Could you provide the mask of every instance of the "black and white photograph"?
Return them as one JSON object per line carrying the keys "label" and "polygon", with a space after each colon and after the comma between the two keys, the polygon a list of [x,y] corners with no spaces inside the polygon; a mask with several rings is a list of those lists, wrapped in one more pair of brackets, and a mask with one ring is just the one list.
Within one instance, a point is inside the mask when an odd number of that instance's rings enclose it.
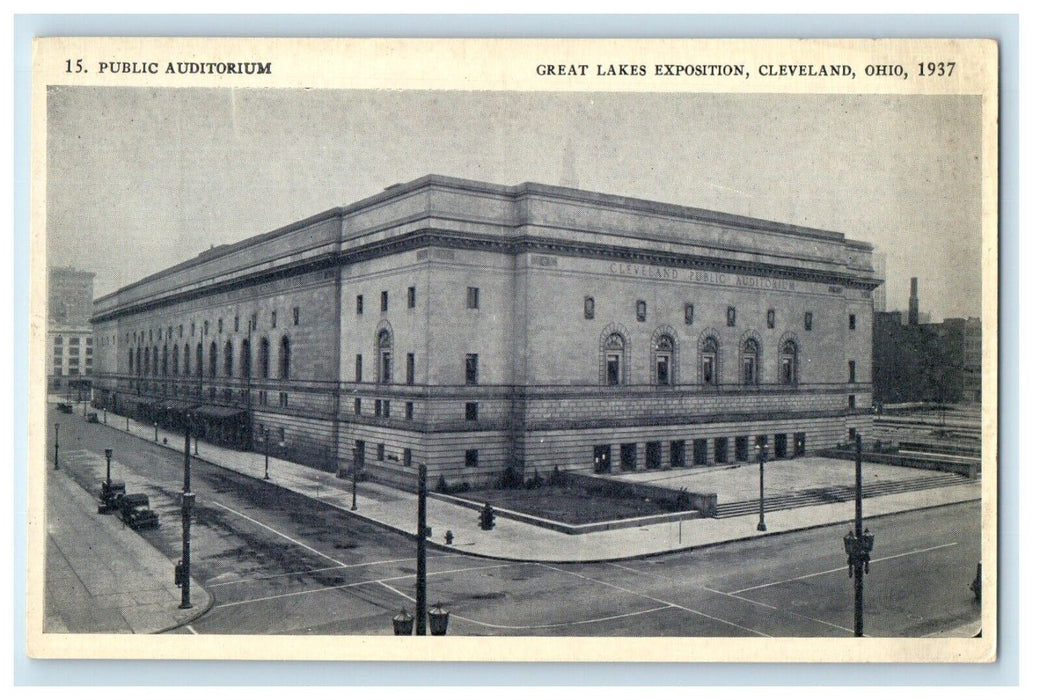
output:
{"label": "black and white photograph", "polygon": [[[299,51],[229,41],[213,62],[175,40],[40,41],[34,88],[33,326],[30,412],[30,643],[43,656],[234,658],[378,658],[750,660],[993,660],[995,652],[996,382],[995,54],[989,42],[883,45],[837,44],[710,47],[694,42],[543,43],[476,41],[299,43]],[[334,70],[316,81],[326,55],[345,62],[376,61],[360,80]],[[409,67],[424,77],[435,63],[456,83],[401,79]],[[400,636],[445,637],[420,648]],[[470,83],[468,65],[487,61]]]}

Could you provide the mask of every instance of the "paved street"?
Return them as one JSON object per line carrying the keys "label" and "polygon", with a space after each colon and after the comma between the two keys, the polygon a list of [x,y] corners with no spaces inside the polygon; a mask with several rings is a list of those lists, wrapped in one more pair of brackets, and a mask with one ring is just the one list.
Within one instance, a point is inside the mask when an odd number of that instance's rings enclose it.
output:
{"label": "paved street", "polygon": [[[852,590],[840,541],[846,526],[829,526],[688,551],[611,563],[561,564],[506,562],[432,550],[429,559],[429,603],[442,602],[452,613],[450,634],[487,635],[851,636]],[[414,542],[306,497],[248,477],[195,461],[192,482],[199,501],[193,528],[193,576],[214,598],[213,608],[179,633],[390,634],[390,616],[410,603],[414,590]],[[980,612],[968,588],[980,550],[979,504],[968,503],[875,518],[866,523],[878,535],[870,575],[866,577],[865,631],[868,636],[926,636],[956,631],[965,636]],[[113,477],[127,481],[127,491],[148,493],[163,522],[159,530],[141,534],[172,562],[179,558],[181,533],[178,502],[183,463],[176,452],[80,419],[62,419],[62,448],[74,481],[93,492],[104,475],[104,447],[114,448]]]}

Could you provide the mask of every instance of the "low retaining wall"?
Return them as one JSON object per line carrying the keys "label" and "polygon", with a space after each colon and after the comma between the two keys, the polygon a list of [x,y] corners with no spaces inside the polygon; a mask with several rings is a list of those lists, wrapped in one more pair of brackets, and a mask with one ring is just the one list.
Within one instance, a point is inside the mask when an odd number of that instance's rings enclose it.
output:
{"label": "low retaining wall", "polygon": [[686,501],[689,507],[697,511],[704,517],[714,517],[717,506],[717,494],[713,493],[704,494],[679,490],[648,484],[571,472],[562,473],[569,483],[596,491],[596,490],[621,496],[625,495],[657,501]]}
{"label": "low retaining wall", "polygon": [[[494,507],[494,515],[571,535],[576,535],[642,526],[704,517],[696,510],[684,511],[595,523],[581,524],[564,523],[506,509]],[[485,503],[472,501],[457,496],[430,491],[428,497],[468,508],[476,513],[483,509]]]}
{"label": "low retaining wall", "polygon": [[[927,470],[955,473],[973,479],[977,478],[981,468],[980,460],[964,457],[959,457],[960,461],[956,462],[939,460],[922,457],[891,453],[862,452],[862,460],[867,462]],[[854,450],[834,449],[819,450],[820,456],[853,461],[856,459]]]}

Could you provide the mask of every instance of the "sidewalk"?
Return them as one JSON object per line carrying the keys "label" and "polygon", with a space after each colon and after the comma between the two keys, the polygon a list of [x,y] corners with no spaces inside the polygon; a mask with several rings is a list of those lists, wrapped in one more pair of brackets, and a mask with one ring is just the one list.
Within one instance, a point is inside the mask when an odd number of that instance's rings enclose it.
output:
{"label": "sidewalk", "polygon": [[44,633],[155,633],[188,623],[206,611],[212,603],[211,595],[192,580],[192,609],[180,610],[181,591],[173,582],[173,564],[136,532],[127,527],[114,515],[98,515],[95,499],[69,477],[66,469],[47,471],[47,518],[46,587]]}
{"label": "sidewalk", "polygon": [[[556,562],[617,560],[692,548],[853,521],[853,503],[837,503],[767,513],[767,533],[757,532],[758,515],[719,519],[696,519],[576,535],[568,535],[498,516],[493,531],[480,530],[477,511],[431,498],[427,502],[427,523],[433,532],[429,540],[445,550],[507,560]],[[271,457],[269,465],[270,482],[399,532],[414,536],[417,520],[415,495],[370,482],[358,484],[356,511],[351,511],[352,497],[350,481],[310,467]],[[864,501],[864,518],[981,499],[981,484],[976,481],[954,486],[870,498]],[[200,442],[198,459],[261,480],[264,476],[264,455],[234,450]],[[183,451],[184,436],[158,429],[158,442],[174,450]],[[155,428],[129,420],[130,434],[155,442]],[[109,428],[125,431],[126,417],[108,415]],[[445,545],[444,534],[450,529],[455,537],[452,546]]]}

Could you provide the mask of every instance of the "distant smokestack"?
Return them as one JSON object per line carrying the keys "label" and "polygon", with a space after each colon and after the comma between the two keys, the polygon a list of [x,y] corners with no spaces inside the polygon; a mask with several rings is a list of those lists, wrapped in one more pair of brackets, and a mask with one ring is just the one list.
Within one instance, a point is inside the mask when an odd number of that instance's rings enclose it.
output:
{"label": "distant smokestack", "polygon": [[912,277],[911,280],[911,288],[909,301],[908,318],[908,324],[912,326],[917,326],[919,323],[918,290],[918,281],[916,277]]}

